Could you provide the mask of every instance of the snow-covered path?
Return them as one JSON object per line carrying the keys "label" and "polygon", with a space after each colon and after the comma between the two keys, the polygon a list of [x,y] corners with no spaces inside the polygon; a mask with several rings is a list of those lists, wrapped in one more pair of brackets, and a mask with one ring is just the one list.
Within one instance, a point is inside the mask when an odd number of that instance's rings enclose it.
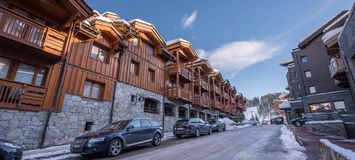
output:
{"label": "snow-covered path", "polygon": [[280,138],[281,134],[281,126],[271,125],[264,125],[262,126],[256,126],[228,131],[220,133],[216,133],[210,136],[205,136],[198,138],[190,138],[179,140],[173,140],[171,145],[164,145],[160,147],[148,148],[130,151],[124,153],[118,157],[113,158],[111,159],[130,160],[149,160],[153,159],[166,160],[176,159],[183,160],[194,160],[198,159],[211,160],[258,160],[262,159],[269,160],[267,159],[278,160],[288,159],[301,160],[304,158],[299,156],[299,154],[292,154],[293,150],[290,150],[284,147]]}

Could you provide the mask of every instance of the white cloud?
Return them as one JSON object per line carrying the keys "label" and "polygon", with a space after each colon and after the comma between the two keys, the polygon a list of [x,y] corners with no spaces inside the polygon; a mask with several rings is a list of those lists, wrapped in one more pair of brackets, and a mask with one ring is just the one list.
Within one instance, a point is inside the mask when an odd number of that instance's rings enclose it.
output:
{"label": "white cloud", "polygon": [[195,10],[190,16],[186,16],[186,15],[183,17],[181,23],[182,21],[182,28],[184,28],[184,29],[192,26],[193,22],[196,20],[197,16],[197,11]]}
{"label": "white cloud", "polygon": [[240,71],[249,67],[255,64],[272,58],[277,55],[280,50],[283,47],[279,45],[273,45],[272,43],[263,41],[249,40],[251,41],[241,41],[233,42],[225,44],[218,48],[214,50],[210,51],[206,51],[202,49],[198,49],[197,51],[199,55],[204,56],[208,58],[212,66],[223,71],[229,74],[234,75]]}

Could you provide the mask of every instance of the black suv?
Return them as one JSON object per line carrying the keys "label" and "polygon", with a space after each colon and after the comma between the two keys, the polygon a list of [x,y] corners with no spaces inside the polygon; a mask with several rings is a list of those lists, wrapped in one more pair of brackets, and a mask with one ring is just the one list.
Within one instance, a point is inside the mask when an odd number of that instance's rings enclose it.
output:
{"label": "black suv", "polygon": [[78,153],[84,156],[96,153],[103,153],[109,156],[115,156],[119,155],[122,150],[126,148],[144,144],[150,143],[155,146],[159,146],[163,137],[162,129],[159,123],[155,121],[148,119],[131,119],[129,120],[125,120],[114,122],[101,129],[101,130],[78,137],[75,139],[71,146],[71,153]]}
{"label": "black suv", "polygon": [[0,160],[21,160],[22,156],[22,151],[23,153],[22,147],[19,145],[9,141],[3,140],[0,139]]}
{"label": "black suv", "polygon": [[284,120],[283,117],[272,117],[270,120],[270,124],[275,124],[279,125],[280,124],[284,124]]}
{"label": "black suv", "polygon": [[174,134],[177,138],[181,138],[184,135],[195,135],[193,136],[198,137],[202,134],[211,134],[212,132],[212,130],[211,125],[199,118],[191,118],[189,119],[184,119],[178,120],[175,124],[173,128],[173,132]]}

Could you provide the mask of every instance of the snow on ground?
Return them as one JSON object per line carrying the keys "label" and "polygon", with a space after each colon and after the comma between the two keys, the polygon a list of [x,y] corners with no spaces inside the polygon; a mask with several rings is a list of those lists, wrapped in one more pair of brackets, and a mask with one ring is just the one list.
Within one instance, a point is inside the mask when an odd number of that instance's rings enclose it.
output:
{"label": "snow on ground", "polygon": [[26,160],[27,159],[36,159],[42,157],[49,157],[53,155],[62,155],[70,153],[70,145],[60,145],[62,146],[57,146],[45,148],[43,149],[38,149],[25,151],[24,150],[22,159]]}
{"label": "snow on ground", "polygon": [[348,149],[343,148],[335,144],[334,144],[328,140],[324,139],[320,139],[320,142],[337,152],[349,160],[355,160],[355,152],[352,151]]}
{"label": "snow on ground", "polygon": [[282,142],[282,147],[287,151],[288,155],[288,159],[301,160],[306,160],[307,158],[307,157],[302,151],[306,150],[305,149],[304,147],[300,146],[296,140],[294,135],[293,134],[290,130],[288,130],[286,126],[283,126],[279,129],[281,130],[281,134],[280,138]]}

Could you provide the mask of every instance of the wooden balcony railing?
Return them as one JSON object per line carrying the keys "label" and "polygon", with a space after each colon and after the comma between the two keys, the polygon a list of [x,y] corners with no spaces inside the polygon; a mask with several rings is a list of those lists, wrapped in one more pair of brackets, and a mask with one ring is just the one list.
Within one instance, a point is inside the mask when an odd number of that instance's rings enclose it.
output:
{"label": "wooden balcony railing", "polygon": [[195,94],[193,102],[193,104],[201,107],[209,108],[209,99],[205,97],[200,97],[199,95]]}
{"label": "wooden balcony railing", "polygon": [[214,86],[213,88],[212,86],[212,90],[219,95],[221,94],[220,88],[218,86]]}
{"label": "wooden balcony railing", "polygon": [[224,93],[224,97],[227,99],[229,99],[229,94],[225,92]]}
{"label": "wooden balcony railing", "polygon": [[187,82],[192,82],[193,78],[192,73],[190,70],[185,67],[181,66],[178,67],[177,64],[172,64],[174,65],[169,65],[167,69],[168,70],[168,74],[171,75],[179,74],[181,76],[182,80],[185,80]]}
{"label": "wooden balcony railing", "polygon": [[202,91],[208,91],[209,90],[209,86],[207,81],[203,80],[196,79],[194,82],[194,85],[197,86],[201,87]]}
{"label": "wooden balcony railing", "polygon": [[167,96],[173,99],[180,99],[185,101],[192,102],[192,93],[190,91],[186,90],[183,88],[179,86],[174,86],[170,87],[167,87]]}
{"label": "wooden balcony railing", "polygon": [[21,83],[13,81],[2,79],[0,79],[0,107],[16,109],[31,110],[35,110],[37,111],[42,109],[42,107],[47,89],[45,88],[40,87]]}
{"label": "wooden balcony railing", "polygon": [[66,34],[57,31],[49,27],[45,26],[30,19],[12,11],[4,7],[0,6],[0,35],[7,38],[27,45],[44,51],[53,55],[58,56],[62,56],[63,47],[66,40]]}
{"label": "wooden balcony railing", "polygon": [[345,66],[343,60],[340,58],[333,57],[330,62],[329,68],[331,76],[331,78],[335,78],[335,77],[345,73]]}

